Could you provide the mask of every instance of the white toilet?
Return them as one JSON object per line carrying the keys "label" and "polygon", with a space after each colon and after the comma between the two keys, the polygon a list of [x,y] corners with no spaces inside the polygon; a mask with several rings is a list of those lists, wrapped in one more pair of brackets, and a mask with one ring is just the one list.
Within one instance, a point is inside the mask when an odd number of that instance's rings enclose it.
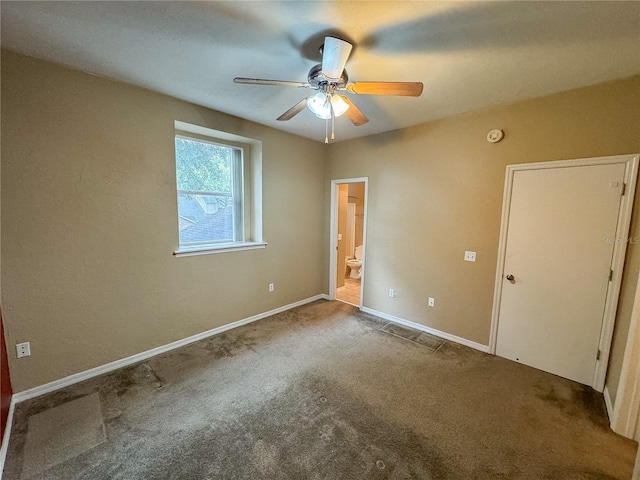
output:
{"label": "white toilet", "polygon": [[350,274],[349,278],[356,279],[361,278],[362,258],[362,245],[355,247],[355,258],[347,260],[347,264],[350,268]]}

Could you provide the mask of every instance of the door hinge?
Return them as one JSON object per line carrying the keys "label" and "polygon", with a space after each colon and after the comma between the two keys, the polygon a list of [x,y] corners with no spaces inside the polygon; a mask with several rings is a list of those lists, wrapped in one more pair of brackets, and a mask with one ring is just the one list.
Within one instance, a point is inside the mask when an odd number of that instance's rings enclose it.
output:
{"label": "door hinge", "polygon": [[607,280],[612,281],[613,275],[613,270],[610,270],[609,277],[609,279]]}
{"label": "door hinge", "polygon": [[626,183],[623,183],[622,188],[621,196],[624,196],[626,192],[626,185],[627,187]]}
{"label": "door hinge", "polygon": [[601,352],[600,348],[599,350],[598,348],[596,360],[598,360],[596,361],[600,360]]}

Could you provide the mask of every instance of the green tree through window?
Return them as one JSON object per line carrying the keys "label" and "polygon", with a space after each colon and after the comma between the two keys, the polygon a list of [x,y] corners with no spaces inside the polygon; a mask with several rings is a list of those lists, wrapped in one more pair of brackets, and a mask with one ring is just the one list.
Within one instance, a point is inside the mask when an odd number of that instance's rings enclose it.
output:
{"label": "green tree through window", "polygon": [[177,185],[178,190],[226,193],[232,194],[232,148],[204,142],[191,140],[186,138],[176,137],[175,142],[176,155]]}

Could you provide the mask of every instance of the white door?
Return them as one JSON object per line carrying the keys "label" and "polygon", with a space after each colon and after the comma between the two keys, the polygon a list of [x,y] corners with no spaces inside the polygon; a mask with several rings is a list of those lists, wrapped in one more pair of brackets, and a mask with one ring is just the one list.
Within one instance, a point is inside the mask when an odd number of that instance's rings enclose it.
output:
{"label": "white door", "polygon": [[496,349],[497,355],[588,385],[593,384],[616,231],[624,184],[625,164],[580,166],[518,171],[514,173],[508,224]]}

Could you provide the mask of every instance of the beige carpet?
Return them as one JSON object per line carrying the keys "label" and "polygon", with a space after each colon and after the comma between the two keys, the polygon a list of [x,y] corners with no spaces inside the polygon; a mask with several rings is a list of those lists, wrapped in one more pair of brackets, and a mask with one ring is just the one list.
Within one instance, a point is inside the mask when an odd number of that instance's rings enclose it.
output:
{"label": "beige carpet", "polygon": [[[32,463],[38,444],[32,419],[91,394],[99,398],[107,440],[81,453],[70,450],[55,457],[64,461],[47,463],[45,472],[32,478],[61,479],[431,479],[630,479],[637,444],[610,432],[601,394],[579,384],[377,319],[341,302],[319,301],[176,350],[150,360],[18,405],[5,470],[5,480],[21,479],[46,465]],[[61,432],[79,427],[59,423]],[[97,424],[77,417],[77,423]]]}
{"label": "beige carpet", "polygon": [[52,467],[95,447],[105,441],[104,423],[98,394],[94,393],[49,409],[28,418],[28,425],[24,449],[24,461],[21,478],[26,479],[41,474]]}

